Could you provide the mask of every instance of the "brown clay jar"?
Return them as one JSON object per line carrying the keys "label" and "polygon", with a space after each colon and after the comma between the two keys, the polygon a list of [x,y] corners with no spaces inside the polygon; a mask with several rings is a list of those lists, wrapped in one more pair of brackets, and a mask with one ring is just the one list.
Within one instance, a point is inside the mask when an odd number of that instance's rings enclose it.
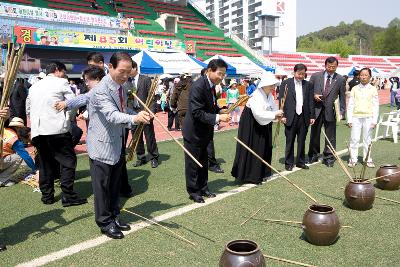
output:
{"label": "brown clay jar", "polygon": [[337,215],[334,208],[330,206],[321,204],[315,204],[310,206],[308,210],[305,213],[303,217],[302,227],[306,238],[309,242],[315,245],[325,246],[331,244],[336,241],[341,226]]}
{"label": "brown clay jar", "polygon": [[[384,190],[395,190],[399,189],[400,183],[400,173],[397,173],[392,175],[381,178],[376,180],[377,182],[377,187]],[[376,173],[376,177],[377,177],[400,171],[400,168],[396,165],[382,165],[384,166],[380,166],[380,167]]]}
{"label": "brown clay jar", "polygon": [[351,209],[360,210],[367,210],[372,208],[375,197],[375,188],[371,183],[367,182],[362,182],[350,181],[347,185],[345,189],[345,198],[348,205]]}
{"label": "brown clay jar", "polygon": [[248,240],[235,240],[228,243],[225,247],[224,251],[221,256],[219,263],[219,267],[265,267],[265,260],[263,255],[259,247],[255,242]]}

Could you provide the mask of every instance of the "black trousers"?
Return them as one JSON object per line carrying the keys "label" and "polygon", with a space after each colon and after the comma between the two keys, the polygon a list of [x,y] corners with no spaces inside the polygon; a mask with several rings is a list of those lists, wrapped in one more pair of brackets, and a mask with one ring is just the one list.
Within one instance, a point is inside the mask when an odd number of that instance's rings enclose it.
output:
{"label": "black trousers", "polygon": [[191,195],[199,195],[203,192],[208,190],[208,167],[207,169],[208,164],[207,147],[205,146],[199,146],[195,144],[191,143],[184,139],[184,145],[187,150],[200,162],[203,167],[199,167],[185,152],[185,168],[186,184],[187,192]]}
{"label": "black trousers", "polygon": [[167,127],[171,129],[174,122],[175,120],[175,129],[179,129],[181,124],[180,124],[178,116],[178,112],[175,112],[175,113],[169,109],[168,112],[168,123]]}
{"label": "black trousers", "polygon": [[[213,140],[211,140],[207,147],[208,160],[208,164],[204,166],[208,166],[209,168],[218,167],[219,167],[219,163],[217,161],[215,157],[215,149]],[[180,111],[176,114],[178,114],[178,118],[180,122],[180,125],[183,125],[183,121],[185,117],[186,113],[186,111]]]}
{"label": "black trousers", "polygon": [[303,113],[299,115],[295,113],[293,121],[290,127],[285,125],[286,146],[285,151],[285,165],[294,165],[294,145],[297,135],[297,157],[296,164],[305,164],[305,142],[307,134],[307,127],[304,120],[304,116]]}
{"label": "black trousers", "polygon": [[61,172],[60,182],[63,196],[67,198],[72,198],[76,197],[76,193],[73,190],[73,186],[75,178],[75,172],[77,161],[76,155],[72,143],[72,137],[70,133],[63,133],[65,134],[47,135],[40,135],[34,138],[35,145],[38,151],[39,165],[39,186],[42,193],[42,200],[48,200],[54,197],[54,180],[58,178]]}
{"label": "black trousers", "polygon": [[[336,150],[336,121],[327,121],[325,117],[324,108],[323,108],[320,114],[313,125],[311,127],[310,143],[309,146],[308,156],[311,160],[312,157],[317,157],[320,152],[320,139],[322,126],[324,126],[325,132],[330,141]],[[325,162],[330,163],[336,161],[333,155],[328,148],[328,143],[325,139],[325,147],[323,153],[323,158]]]}
{"label": "black trousers", "polygon": [[82,129],[78,126],[76,120],[72,121],[71,122],[71,131],[73,147],[75,147],[79,143],[81,138],[83,134],[83,133]]}
{"label": "black trousers", "polygon": [[129,194],[132,193],[132,189],[128,181],[128,176],[126,162],[126,153],[125,155],[126,145],[129,133],[129,129],[126,129],[125,131],[125,135],[124,137],[122,146],[123,148],[121,153],[123,154],[122,157],[122,167],[121,171],[120,188],[120,192],[125,194]]}
{"label": "black trousers", "polygon": [[208,165],[209,168],[216,167],[220,166],[219,165],[215,157],[215,149],[213,140],[211,140],[208,145],[207,147]]}
{"label": "black trousers", "polygon": [[89,159],[90,165],[90,172],[92,179],[92,186],[94,194],[95,220],[99,227],[106,227],[113,223],[116,216],[120,213],[119,206],[119,198],[121,175],[124,163],[124,156],[122,153],[120,159],[115,165],[111,165],[95,160]]}
{"label": "black trousers", "polygon": [[178,116],[179,125],[180,125],[182,129],[183,125],[183,124],[186,113],[186,110],[182,110],[177,112]]}
{"label": "black trousers", "polygon": [[[146,141],[147,151],[150,156],[150,159],[158,159],[159,155],[158,149],[155,137],[155,134],[153,121],[151,121],[150,124],[146,124],[144,127],[142,135],[139,139],[139,140],[136,151],[137,157],[138,160],[142,160],[144,161],[146,160],[145,147],[144,148],[143,134],[144,134]],[[133,129],[132,134],[133,136],[133,133],[135,129]]]}

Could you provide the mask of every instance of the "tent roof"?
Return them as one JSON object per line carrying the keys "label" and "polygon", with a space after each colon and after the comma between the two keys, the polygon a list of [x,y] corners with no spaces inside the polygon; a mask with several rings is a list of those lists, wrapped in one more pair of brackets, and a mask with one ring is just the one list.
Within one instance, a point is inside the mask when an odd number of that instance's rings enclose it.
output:
{"label": "tent roof", "polygon": [[204,65],[200,64],[198,60],[193,58],[182,52],[166,53],[164,52],[162,53],[146,51],[142,51],[131,58],[136,61],[140,67],[139,72],[143,74],[160,74],[164,73],[175,74],[180,74],[184,70],[189,70],[193,73],[200,73]]}
{"label": "tent roof", "polygon": [[229,76],[234,76],[238,74],[236,68],[230,64],[227,60],[222,58],[222,56],[216,55],[214,55],[214,56],[203,62],[207,64],[212,60],[215,59],[222,59],[227,63],[228,67],[226,74]]}
{"label": "tent roof", "polygon": [[229,57],[220,55],[216,55],[204,62],[208,63],[211,59],[219,58],[222,59],[231,66],[236,69],[236,74],[239,75],[248,75],[252,76],[257,75],[261,75],[263,74],[265,70],[245,56],[239,57]]}
{"label": "tent roof", "polygon": [[138,69],[139,73],[144,74],[161,74],[164,72],[163,67],[148,55],[146,51],[141,51],[141,52],[133,56],[132,59],[136,62],[139,67]]}

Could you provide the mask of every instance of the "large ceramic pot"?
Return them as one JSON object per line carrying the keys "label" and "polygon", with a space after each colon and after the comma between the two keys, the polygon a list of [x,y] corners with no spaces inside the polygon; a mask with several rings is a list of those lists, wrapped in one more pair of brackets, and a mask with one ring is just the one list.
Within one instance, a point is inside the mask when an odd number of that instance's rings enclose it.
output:
{"label": "large ceramic pot", "polygon": [[223,253],[220,259],[219,264],[220,267],[265,267],[265,260],[261,251],[259,247],[255,242],[248,240],[237,240],[229,242],[226,246]]}
{"label": "large ceramic pot", "polygon": [[306,239],[311,243],[315,245],[319,245],[324,246],[329,245],[336,241],[341,226],[337,215],[334,208],[330,206],[326,205],[319,204],[315,204],[310,206],[306,212],[303,217],[302,226]]}
{"label": "large ceramic pot", "polygon": [[371,183],[367,182],[362,182],[350,181],[347,185],[345,189],[345,198],[347,203],[350,208],[357,210],[367,210],[372,208],[375,197],[375,188]]}
{"label": "large ceramic pot", "polygon": [[[378,187],[384,190],[395,190],[399,189],[400,183],[400,173],[396,173],[396,174],[391,175],[378,179],[377,180],[377,187]],[[400,168],[396,165],[382,165],[378,170],[376,174],[376,177],[378,177],[386,175],[400,171]]]}

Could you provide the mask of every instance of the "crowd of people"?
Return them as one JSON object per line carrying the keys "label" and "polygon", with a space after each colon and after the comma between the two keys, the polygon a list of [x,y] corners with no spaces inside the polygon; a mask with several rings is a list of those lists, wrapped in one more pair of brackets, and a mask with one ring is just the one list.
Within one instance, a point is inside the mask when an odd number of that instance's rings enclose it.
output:
{"label": "crowd of people", "polygon": [[[133,94],[143,102],[147,101],[152,84],[151,78],[138,73],[138,66],[126,52],[117,52],[112,55],[107,66],[101,53],[93,52],[87,56],[88,67],[83,71],[84,86],[66,80],[67,68],[63,63],[55,61],[47,65],[45,74],[27,90],[23,81],[17,82],[10,103],[10,107],[0,111],[0,116],[10,118],[3,137],[3,168],[0,172],[0,182],[4,185],[11,185],[9,179],[24,161],[32,173],[38,171],[41,200],[46,206],[56,203],[54,181],[60,179],[61,202],[64,207],[86,204],[87,200],[79,196],[74,189],[75,173],[77,158],[74,149],[82,135],[82,130],[77,126],[76,117],[85,119],[87,130],[86,140],[94,198],[95,221],[101,232],[112,238],[119,239],[124,237],[123,232],[131,228],[119,218],[119,197],[133,197],[133,190],[129,184],[125,155],[129,132],[133,135],[139,124],[145,124],[136,149],[137,162],[133,166],[138,167],[150,161],[152,169],[159,166],[159,154],[154,129],[153,117]],[[274,74],[267,72],[255,83],[248,79],[238,82],[235,78],[225,84],[227,65],[222,59],[211,60],[200,76],[194,78],[189,70],[183,70],[180,77],[162,79],[149,108],[155,114],[159,110],[168,113],[168,129],[182,130],[184,146],[191,155],[185,153],[185,166],[186,188],[189,198],[198,203],[205,203],[204,197],[211,198],[216,196],[208,186],[208,170],[218,173],[224,172],[215,158],[214,139],[215,127],[221,122],[239,126],[238,137],[267,162],[271,163],[273,148],[272,122],[279,122],[285,126],[285,170],[292,171],[294,167],[309,169],[308,165],[321,160],[328,167],[334,167],[335,158],[328,146],[329,142],[336,148],[336,126],[338,119],[346,117],[351,130],[349,167],[354,167],[358,161],[358,144],[362,134],[363,159],[369,167],[375,167],[371,157],[366,158],[367,150],[371,142],[372,129],[376,126],[379,109],[378,89],[371,83],[371,69],[362,68],[354,81],[347,84],[347,79],[336,72],[339,62],[335,57],[327,57],[324,71],[314,73],[307,82],[307,65],[295,64],[292,78],[279,81]],[[238,143],[231,172],[232,176],[244,183],[260,184],[271,176],[271,170]],[[236,107],[229,114],[227,110],[241,98],[237,83],[243,83],[245,93],[251,96],[242,110]],[[320,138],[323,126],[328,139],[321,154]],[[34,161],[25,148],[30,142],[36,149]],[[307,159],[305,155],[306,138],[309,127],[311,132]],[[398,80],[393,79],[391,91],[399,89]],[[226,95],[226,102],[221,104],[217,99]],[[297,137],[297,156],[294,158],[294,146]],[[27,114],[30,120],[30,129],[27,125]],[[349,102],[346,108],[346,90]],[[143,138],[146,138],[146,153]]]}

